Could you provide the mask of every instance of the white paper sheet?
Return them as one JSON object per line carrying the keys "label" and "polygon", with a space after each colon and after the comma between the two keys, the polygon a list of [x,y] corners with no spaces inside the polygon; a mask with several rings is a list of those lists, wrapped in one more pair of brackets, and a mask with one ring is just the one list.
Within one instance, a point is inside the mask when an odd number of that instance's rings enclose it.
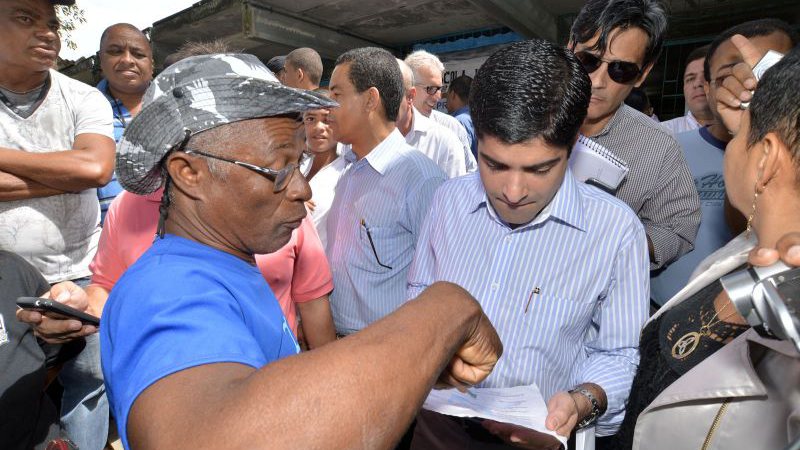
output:
{"label": "white paper sheet", "polygon": [[470,388],[467,393],[462,393],[455,389],[439,390],[432,390],[422,407],[442,414],[459,417],[478,417],[501,422],[514,424],[556,437],[566,447],[567,438],[545,428],[545,423],[547,408],[539,389],[536,385],[507,388]]}

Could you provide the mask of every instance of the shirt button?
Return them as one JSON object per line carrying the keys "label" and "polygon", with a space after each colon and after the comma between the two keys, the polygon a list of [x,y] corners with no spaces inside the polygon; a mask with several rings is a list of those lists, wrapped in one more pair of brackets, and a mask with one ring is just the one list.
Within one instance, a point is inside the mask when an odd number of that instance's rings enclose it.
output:
{"label": "shirt button", "polygon": [[513,236],[509,235],[505,237],[505,240],[508,244],[509,243],[512,241],[512,237]]}
{"label": "shirt button", "polygon": [[499,283],[495,283],[497,282],[493,283],[492,282],[491,288],[494,292],[495,291],[499,288]]}

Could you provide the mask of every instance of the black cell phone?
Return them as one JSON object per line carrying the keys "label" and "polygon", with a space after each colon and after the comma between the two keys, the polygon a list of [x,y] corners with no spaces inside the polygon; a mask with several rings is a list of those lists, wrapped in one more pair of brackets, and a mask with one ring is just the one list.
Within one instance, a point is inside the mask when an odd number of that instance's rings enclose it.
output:
{"label": "black cell phone", "polygon": [[101,320],[94,316],[78,310],[51,299],[45,299],[37,297],[20,297],[15,301],[20,308],[37,311],[49,316],[55,315],[65,318],[78,320],[87,325],[99,326]]}

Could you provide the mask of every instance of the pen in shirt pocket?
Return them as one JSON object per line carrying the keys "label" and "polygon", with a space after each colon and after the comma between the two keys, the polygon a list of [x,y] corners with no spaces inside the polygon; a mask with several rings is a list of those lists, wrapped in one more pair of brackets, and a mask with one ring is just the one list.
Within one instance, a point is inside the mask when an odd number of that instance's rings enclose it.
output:
{"label": "pen in shirt pocket", "polygon": [[539,287],[535,286],[531,291],[525,305],[524,313],[527,314],[534,295],[538,295],[541,291]]}
{"label": "pen in shirt pocket", "polygon": [[372,251],[379,266],[383,267],[392,271],[392,267],[384,264],[381,261],[376,250],[374,242],[371,234],[370,229],[366,222],[363,216],[360,221],[361,226],[363,227],[366,233]]}

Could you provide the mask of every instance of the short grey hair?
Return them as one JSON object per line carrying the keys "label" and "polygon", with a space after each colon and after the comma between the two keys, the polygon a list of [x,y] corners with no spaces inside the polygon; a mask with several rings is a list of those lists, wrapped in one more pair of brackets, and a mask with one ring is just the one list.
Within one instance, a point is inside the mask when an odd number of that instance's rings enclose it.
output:
{"label": "short grey hair", "polygon": [[415,78],[412,70],[410,66],[401,59],[397,58],[397,60],[403,79],[403,86],[405,93],[413,86],[415,82]]}
{"label": "short grey hair", "polygon": [[428,67],[436,69],[443,73],[445,69],[444,65],[437,56],[424,50],[417,50],[407,56],[404,61],[412,70],[415,78],[420,78],[419,74],[419,70],[424,67]]}

